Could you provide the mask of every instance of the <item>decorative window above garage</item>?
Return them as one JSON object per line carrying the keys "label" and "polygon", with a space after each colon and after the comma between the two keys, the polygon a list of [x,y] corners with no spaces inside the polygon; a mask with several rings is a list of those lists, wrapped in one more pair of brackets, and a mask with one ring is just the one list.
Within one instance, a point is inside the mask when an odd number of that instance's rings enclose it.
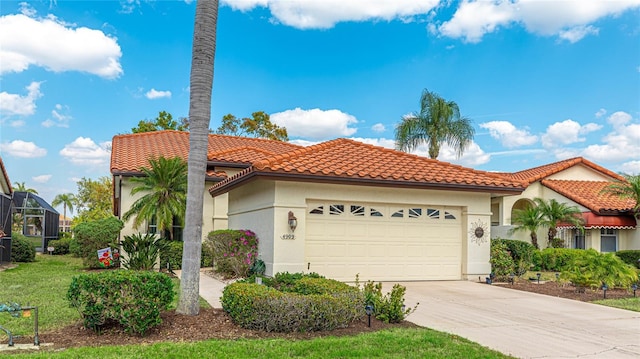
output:
{"label": "decorative window above garage", "polygon": [[321,204],[315,203],[310,203],[309,215],[326,216],[334,218],[341,218],[354,220],[358,218],[368,218],[387,221],[409,221],[413,222],[426,221],[449,221],[453,222],[459,220],[461,214],[461,210],[454,207],[445,207],[427,206],[423,207],[417,206],[411,206],[403,207],[395,205],[389,205],[379,204],[369,205],[361,203],[344,203],[326,202]]}

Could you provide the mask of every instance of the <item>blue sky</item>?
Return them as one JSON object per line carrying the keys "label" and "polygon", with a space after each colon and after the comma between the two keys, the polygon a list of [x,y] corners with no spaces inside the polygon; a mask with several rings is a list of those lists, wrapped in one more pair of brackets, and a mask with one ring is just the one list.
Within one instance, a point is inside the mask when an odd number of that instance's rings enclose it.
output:
{"label": "blue sky", "polygon": [[[211,126],[215,130],[226,113],[243,118],[258,110],[269,113],[273,121],[288,129],[292,143],[309,144],[340,137],[353,138],[385,147],[393,147],[394,129],[404,115],[419,110],[419,97],[425,88],[459,104],[462,114],[472,120],[476,131],[475,141],[461,159],[445,146],[438,159],[484,170],[516,171],[580,155],[615,172],[640,173],[640,1],[544,1],[330,0],[306,1],[244,0],[220,1]],[[13,2],[3,0],[0,4],[0,153],[12,182],[24,182],[50,202],[56,194],[77,191],[76,180],[109,175],[110,141],[115,134],[128,133],[141,119],[153,119],[163,110],[178,118],[188,116],[190,60],[195,1],[54,1]],[[415,153],[426,156],[426,148],[419,148]]]}

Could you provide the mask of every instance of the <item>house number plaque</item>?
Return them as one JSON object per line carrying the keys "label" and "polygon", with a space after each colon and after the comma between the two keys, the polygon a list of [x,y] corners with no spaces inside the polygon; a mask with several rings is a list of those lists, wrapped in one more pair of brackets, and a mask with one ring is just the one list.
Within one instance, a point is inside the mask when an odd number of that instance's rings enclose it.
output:
{"label": "house number plaque", "polygon": [[295,240],[295,235],[293,234],[283,234],[280,238],[283,240]]}

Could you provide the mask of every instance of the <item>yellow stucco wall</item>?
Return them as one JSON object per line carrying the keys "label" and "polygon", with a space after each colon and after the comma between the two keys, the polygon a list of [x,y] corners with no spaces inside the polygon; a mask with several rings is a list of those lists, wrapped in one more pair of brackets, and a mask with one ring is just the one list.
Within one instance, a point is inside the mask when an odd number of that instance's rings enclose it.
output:
{"label": "yellow stucco wall", "polygon": [[[357,201],[371,203],[427,204],[442,205],[461,208],[463,217],[462,240],[462,260],[461,277],[476,280],[478,276],[486,276],[490,271],[489,259],[490,197],[488,193],[435,190],[425,190],[347,185],[310,183],[264,180],[257,180],[233,190],[229,193],[229,228],[254,230],[260,239],[260,257],[266,262],[268,275],[282,271],[296,272],[305,271],[305,220],[308,200]],[[478,224],[484,224],[487,232],[482,243],[472,242],[469,233],[469,228]],[[293,211],[298,220],[298,226],[293,234],[287,224],[288,211]],[[295,234],[295,240],[282,239],[284,235]]]}

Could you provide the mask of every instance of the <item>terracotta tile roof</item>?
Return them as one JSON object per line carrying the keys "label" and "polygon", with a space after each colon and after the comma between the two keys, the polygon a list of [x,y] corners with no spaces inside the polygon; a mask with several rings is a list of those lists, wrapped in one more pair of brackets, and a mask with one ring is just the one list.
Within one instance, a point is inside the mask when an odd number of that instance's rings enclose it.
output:
{"label": "terracotta tile roof", "polygon": [[629,199],[622,199],[614,194],[600,193],[604,188],[613,183],[608,181],[589,181],[567,180],[542,180],[541,184],[550,189],[597,213],[612,212],[626,212],[631,210],[635,203]]}
{"label": "terracotta tile roof", "polygon": [[502,175],[511,179],[527,183],[527,185],[562,171],[576,165],[581,164],[603,173],[615,179],[622,180],[625,178],[607,169],[585,159],[581,157],[576,157],[569,159],[560,161],[513,173],[499,173]]}
{"label": "terracotta tile roof", "polygon": [[6,181],[6,184],[8,192],[8,193],[5,194],[11,194],[13,191],[12,187],[8,174],[6,170],[3,162],[1,156],[0,158],[0,167],[1,173]]}
{"label": "terracotta tile roof", "polygon": [[290,176],[309,180],[351,182],[385,185],[461,189],[489,192],[500,192],[521,193],[525,186],[521,182],[504,178],[498,174],[476,170],[431,159],[371,145],[348,139],[337,139],[271,157],[254,162],[253,166],[215,185],[210,189],[210,193],[225,192],[228,188],[256,175]]}
{"label": "terracotta tile roof", "polygon": [[[148,165],[148,159],[155,157],[173,157],[177,156],[187,160],[189,148],[189,133],[178,131],[157,131],[144,133],[119,135],[113,137],[110,169],[112,173],[139,173],[139,168]],[[208,144],[208,160],[214,161],[249,165],[254,161],[269,156],[301,148],[300,146],[284,142],[260,139],[210,134]]]}

